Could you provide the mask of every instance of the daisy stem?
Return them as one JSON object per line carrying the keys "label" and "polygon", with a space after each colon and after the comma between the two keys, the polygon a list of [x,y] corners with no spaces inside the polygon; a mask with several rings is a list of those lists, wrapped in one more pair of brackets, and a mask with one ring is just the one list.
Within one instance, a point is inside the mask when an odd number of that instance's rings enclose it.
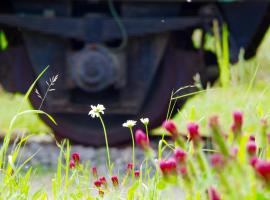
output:
{"label": "daisy stem", "polygon": [[130,126],[130,131],[132,139],[132,160],[133,164],[132,173],[132,180],[134,180],[134,175],[135,161],[135,145],[133,131],[131,127]]}
{"label": "daisy stem", "polygon": [[103,120],[101,116],[99,114],[99,118],[101,122],[103,129],[105,140],[106,144],[107,158],[107,162],[110,174],[111,176],[112,172],[111,174],[111,169],[110,154],[108,142],[107,133],[105,125]]}

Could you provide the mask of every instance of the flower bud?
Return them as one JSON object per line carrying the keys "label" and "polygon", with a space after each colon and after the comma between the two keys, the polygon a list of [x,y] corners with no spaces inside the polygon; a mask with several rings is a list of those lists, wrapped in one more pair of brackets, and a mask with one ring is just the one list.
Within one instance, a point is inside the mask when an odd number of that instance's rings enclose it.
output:
{"label": "flower bud", "polygon": [[75,168],[75,164],[74,160],[70,160],[69,166],[71,170],[72,169]]}
{"label": "flower bud", "polygon": [[185,166],[181,166],[179,170],[181,175],[184,176],[187,174],[187,168]]}
{"label": "flower bud", "polygon": [[187,157],[187,155],[185,151],[179,148],[176,148],[174,151],[174,157],[177,162],[178,163],[180,164],[185,162]]}
{"label": "flower bud", "polygon": [[80,154],[78,152],[74,152],[73,154],[72,152],[72,158],[75,162],[77,165],[80,161]]}
{"label": "flower bud", "polygon": [[107,183],[106,178],[103,176],[102,175],[99,179],[99,181],[102,183],[100,184],[106,185]]}
{"label": "flower bud", "polygon": [[239,111],[235,111],[234,113],[233,111],[233,125],[231,127],[232,131],[236,134],[240,134],[242,129],[243,119],[243,113]]}
{"label": "flower bud", "polygon": [[218,153],[215,153],[211,155],[210,160],[211,165],[216,168],[222,167],[224,163],[224,160],[222,155]]}
{"label": "flower bud", "polygon": [[253,167],[255,167],[256,164],[259,159],[255,156],[253,157],[249,160],[249,164]]}
{"label": "flower bud", "polygon": [[167,120],[163,122],[162,127],[168,131],[171,135],[173,138],[174,139],[176,139],[178,136],[179,135],[178,132],[177,128],[175,124],[172,120]]}
{"label": "flower bud", "polygon": [[95,167],[96,166],[92,167],[92,174],[94,178],[97,178],[98,176],[97,172],[97,168]]}
{"label": "flower bud", "polygon": [[172,158],[166,161],[164,160],[160,161],[159,165],[160,169],[163,174],[163,175],[167,176],[165,175],[171,175],[176,173],[176,160]]}
{"label": "flower bud", "polygon": [[128,163],[127,168],[128,170],[132,170],[133,168],[133,163]]}
{"label": "flower bud", "polygon": [[248,141],[246,147],[247,151],[249,155],[253,155],[256,154],[257,147],[255,142],[253,141]]}
{"label": "flower bud", "polygon": [[149,141],[146,135],[143,131],[139,129],[140,130],[136,130],[135,135],[135,140],[138,145],[143,149],[147,149],[149,145]]}
{"label": "flower bud", "polygon": [[258,174],[262,176],[265,180],[269,181],[270,179],[270,162],[263,160],[257,160],[256,164],[255,165],[255,169]]}
{"label": "flower bud", "polygon": [[140,171],[139,170],[135,170],[134,173],[135,178],[138,178],[140,175]]}
{"label": "flower bud", "polygon": [[255,136],[254,135],[250,135],[249,137],[249,141],[255,141]]}
{"label": "flower bud", "polygon": [[94,180],[94,184],[97,188],[101,187],[102,184],[100,180],[96,180],[95,182]]}
{"label": "flower bud", "polygon": [[219,194],[215,188],[214,187],[210,187],[208,190],[208,192],[209,200],[221,200],[221,198]]}
{"label": "flower bud", "polygon": [[114,187],[118,187],[119,183],[118,178],[117,176],[112,176],[111,179],[112,182]]}
{"label": "flower bud", "polygon": [[192,140],[200,140],[199,127],[197,123],[191,122],[187,124],[187,128],[189,133],[189,139]]}

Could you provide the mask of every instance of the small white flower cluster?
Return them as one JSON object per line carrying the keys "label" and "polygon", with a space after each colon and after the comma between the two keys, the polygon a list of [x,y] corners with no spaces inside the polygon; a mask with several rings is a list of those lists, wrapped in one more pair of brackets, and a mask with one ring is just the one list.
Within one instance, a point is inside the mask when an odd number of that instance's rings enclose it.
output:
{"label": "small white flower cluster", "polygon": [[149,118],[141,118],[140,120],[146,127],[149,123]]}
{"label": "small white flower cluster", "polygon": [[[124,124],[123,122],[123,127],[131,128],[136,125],[136,122],[138,121],[131,120],[127,120]],[[141,118],[140,120],[146,127],[148,125],[149,121],[149,119],[147,118]]]}
{"label": "small white flower cluster", "polygon": [[[105,107],[101,104],[99,104],[95,106],[93,105],[91,105],[91,110],[90,110],[88,115],[91,115],[92,118],[99,117],[100,117],[100,114],[104,114]],[[124,124],[123,122],[123,127],[131,128],[136,125],[136,122],[138,121],[131,120],[127,120]],[[146,127],[149,123],[149,118],[141,118],[140,120]]]}
{"label": "small white flower cluster", "polygon": [[105,107],[101,104],[96,105],[98,106],[91,105],[91,109],[88,115],[91,115],[92,118],[99,117],[100,117],[100,114],[104,114]]}
{"label": "small white flower cluster", "polygon": [[127,120],[124,124],[123,122],[123,127],[131,128],[136,125],[136,121],[132,120]]}

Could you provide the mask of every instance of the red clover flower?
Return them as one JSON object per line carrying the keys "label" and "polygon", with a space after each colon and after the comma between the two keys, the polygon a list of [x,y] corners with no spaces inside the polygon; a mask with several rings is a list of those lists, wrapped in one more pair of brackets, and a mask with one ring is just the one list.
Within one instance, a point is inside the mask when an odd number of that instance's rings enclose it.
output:
{"label": "red clover flower", "polygon": [[80,154],[78,152],[74,152],[73,154],[72,152],[72,158],[75,162],[77,165],[80,161]]}
{"label": "red clover flower", "polygon": [[187,157],[187,155],[185,151],[179,148],[176,148],[174,151],[174,157],[177,162],[178,163],[180,164],[185,162]]}
{"label": "red clover flower", "polygon": [[143,149],[147,149],[149,146],[149,141],[146,134],[141,130],[139,128],[137,131],[136,129],[135,136],[135,140],[138,145]]}
{"label": "red clover flower", "polygon": [[112,176],[111,179],[112,182],[114,187],[118,187],[119,183],[118,178],[117,176]]}

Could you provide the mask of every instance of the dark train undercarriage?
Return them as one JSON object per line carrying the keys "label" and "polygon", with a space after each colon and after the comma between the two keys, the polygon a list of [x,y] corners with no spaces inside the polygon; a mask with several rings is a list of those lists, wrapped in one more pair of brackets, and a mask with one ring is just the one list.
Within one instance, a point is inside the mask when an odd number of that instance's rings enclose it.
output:
{"label": "dark train undercarriage", "polygon": [[[230,47],[231,61],[236,62],[240,47],[245,47],[246,52],[245,57],[249,58],[253,56],[269,25],[269,2],[234,2],[230,3],[212,2],[182,2],[170,0],[122,0],[116,1],[104,0],[7,0],[1,1],[0,14],[0,28],[6,33],[10,45],[8,49],[0,53],[1,68],[0,73],[2,83],[7,90],[13,92],[18,91],[24,93],[34,79],[46,66],[51,66],[38,83],[38,89],[43,94],[47,88],[46,81],[53,75],[59,74],[59,79],[56,85],[56,92],[50,94],[46,100],[44,109],[52,115],[59,124],[57,127],[44,119],[52,128],[58,138],[67,138],[76,143],[98,146],[104,144],[103,133],[98,120],[93,120],[87,115],[91,104],[104,104],[106,108],[105,121],[108,127],[109,144],[114,145],[124,143],[131,137],[121,125],[126,119],[137,119],[141,117],[150,117],[152,128],[157,126],[165,119],[169,100],[172,90],[193,83],[193,77],[196,73],[200,73],[203,83],[213,80],[218,76],[209,72],[215,61],[210,53],[194,49],[191,39],[192,32],[197,28],[202,29],[204,33],[211,32],[212,22],[216,18],[220,23],[227,22],[230,32]],[[40,102],[34,93],[31,98],[32,105],[38,109]]]}

